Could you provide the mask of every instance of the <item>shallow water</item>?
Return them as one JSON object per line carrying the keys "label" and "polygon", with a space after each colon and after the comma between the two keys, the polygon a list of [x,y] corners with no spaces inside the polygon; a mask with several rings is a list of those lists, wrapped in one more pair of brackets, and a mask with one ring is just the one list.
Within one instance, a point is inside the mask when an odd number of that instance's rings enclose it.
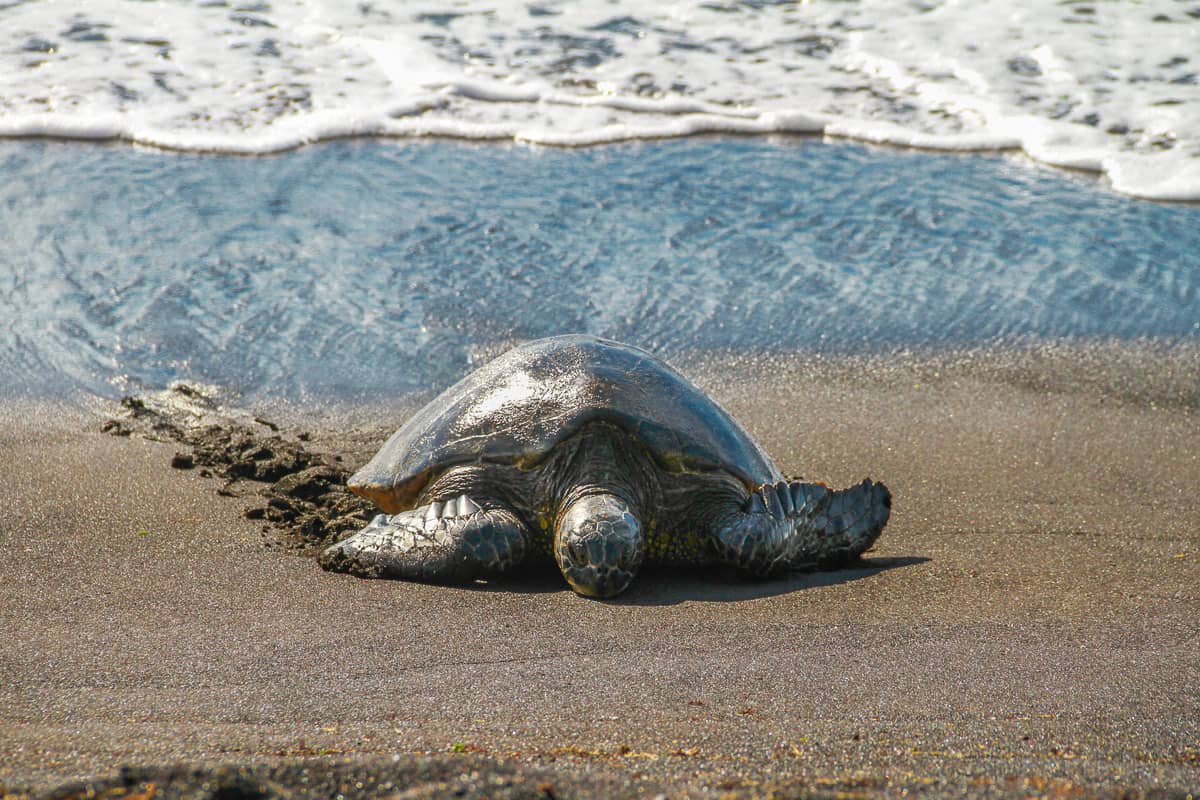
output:
{"label": "shallow water", "polygon": [[448,385],[478,361],[517,340],[567,332],[589,332],[639,344],[671,358],[704,351],[871,351],[1031,339],[1109,337],[1196,341],[1200,331],[1200,208],[1121,199],[1091,180],[1070,178],[1006,158],[915,153],[801,139],[777,140],[724,138],[620,145],[573,151],[449,142],[341,141],[268,158],[209,157],[46,142],[0,143],[0,367],[9,395],[83,390],[108,396],[183,379],[221,384],[249,396],[373,398]]}

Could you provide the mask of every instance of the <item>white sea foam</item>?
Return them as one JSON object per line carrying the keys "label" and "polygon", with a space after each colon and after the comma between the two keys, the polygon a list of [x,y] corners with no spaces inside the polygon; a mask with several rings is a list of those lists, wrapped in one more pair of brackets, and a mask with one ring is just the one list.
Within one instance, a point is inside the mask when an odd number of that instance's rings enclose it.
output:
{"label": "white sea foam", "polygon": [[1019,149],[1043,163],[1102,172],[1118,192],[1159,200],[1200,200],[1200,4],[1167,0],[1125,3],[915,0],[911,2],[785,3],[715,0],[648,4],[631,0],[459,0],[444,14],[410,2],[166,0],[21,0],[0,6],[0,136],[55,136],[129,141],[163,148],[259,154],[342,136],[449,136],[569,146],[708,133],[816,133],[905,146],[954,150]]}

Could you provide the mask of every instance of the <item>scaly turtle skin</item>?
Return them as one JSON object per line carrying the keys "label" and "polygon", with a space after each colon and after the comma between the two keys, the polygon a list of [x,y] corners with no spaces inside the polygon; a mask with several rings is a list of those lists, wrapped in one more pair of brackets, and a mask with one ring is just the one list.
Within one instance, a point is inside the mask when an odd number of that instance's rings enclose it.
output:
{"label": "scaly turtle skin", "polygon": [[889,518],[890,496],[884,485],[867,481],[844,491],[832,491],[819,484],[785,480],[775,464],[719,405],[665,363],[640,349],[588,336],[563,336],[535,341],[513,349],[460,381],[411,417],[351,480],[348,487],[385,510],[360,532],[327,549],[320,558],[324,568],[365,576],[432,581],[461,581],[501,572],[538,553],[552,554],[574,591],[591,596],[611,596],[626,588],[644,559],[666,563],[726,562],[757,576],[786,570],[834,567],[855,559],[874,542]]}

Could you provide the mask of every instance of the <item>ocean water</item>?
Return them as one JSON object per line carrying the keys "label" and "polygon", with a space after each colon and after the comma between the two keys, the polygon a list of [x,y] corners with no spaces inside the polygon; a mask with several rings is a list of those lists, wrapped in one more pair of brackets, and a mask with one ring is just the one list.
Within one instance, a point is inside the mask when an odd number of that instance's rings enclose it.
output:
{"label": "ocean water", "polygon": [[1116,192],[1164,200],[1200,200],[1200,4],[1194,0],[1143,0],[1139,2],[955,0],[780,2],[772,0],[688,0],[654,3],[626,0],[459,0],[446,4],[377,0],[349,3],[324,0],[8,0],[0,5],[0,136],[52,136],[118,140],[187,151],[264,153],[343,136],[444,136],[569,146],[710,133],[811,133],[934,149],[1016,149],[1041,162],[1099,172]]}
{"label": "ocean water", "polygon": [[324,144],[273,157],[190,155],[54,142],[0,142],[0,376],[18,392],[80,390],[107,396],[189,380],[218,384],[250,397],[378,399],[447,385],[489,355],[521,339],[583,331],[638,344],[675,359],[699,352],[872,352],[1051,339],[1148,338],[1168,342],[1200,342],[1200,208],[1122,198],[1091,178],[1071,177],[1009,157],[914,152],[805,138],[709,137],[615,145],[577,150],[446,141],[355,140]]}
{"label": "ocean water", "polygon": [[706,0],[645,5],[623,0],[459,0],[440,9],[409,2],[332,3],[319,0],[8,0],[0,12],[0,394],[83,392],[108,397],[183,380],[215,383],[251,398],[376,397],[437,389],[509,343],[581,330],[642,345],[673,359],[704,352],[873,352],[1051,340],[1200,341],[1200,205],[1200,175],[1200,3],[1165,0],[1128,3],[783,2]]}

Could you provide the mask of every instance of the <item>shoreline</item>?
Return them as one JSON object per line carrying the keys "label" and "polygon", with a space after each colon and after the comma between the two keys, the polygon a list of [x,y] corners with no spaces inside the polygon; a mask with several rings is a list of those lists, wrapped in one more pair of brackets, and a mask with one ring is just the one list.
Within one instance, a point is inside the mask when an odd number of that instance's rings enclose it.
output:
{"label": "shoreline", "polygon": [[[733,403],[745,387],[766,385],[779,392],[783,383],[802,384],[806,390],[826,393],[837,386],[850,393],[863,384],[879,391],[904,388],[914,384],[960,386],[970,383],[998,385],[1006,389],[1161,407],[1200,410],[1200,339],[1085,337],[1024,337],[1013,341],[852,349],[695,349],[663,357],[705,391],[727,395],[720,402]],[[340,395],[335,391],[319,396],[307,391],[301,396],[280,395],[262,388],[243,393],[232,388],[184,377],[162,386],[114,385],[107,396],[64,383],[47,388],[0,393],[0,422],[30,414],[51,428],[71,429],[120,414],[122,397],[165,398],[174,386],[190,386],[200,393],[210,410],[246,422],[263,413],[279,423],[320,437],[322,431],[336,433],[349,426],[387,436],[409,415],[466,374],[526,339],[506,339],[474,348],[462,371],[439,376],[441,382],[420,390],[396,393],[380,389],[373,398]]]}
{"label": "shoreline", "polygon": [[[68,411],[53,401],[0,400],[0,492],[8,557],[0,568],[0,629],[18,645],[0,656],[0,788],[39,792],[135,766],[259,764],[263,770],[332,769],[334,760],[366,774],[401,754],[394,777],[411,781],[416,796],[436,796],[450,773],[477,772],[466,796],[486,794],[490,775],[512,781],[511,796],[535,796],[548,783],[557,796],[697,796],[826,793],[1017,796],[1045,792],[1174,797],[1193,789],[1200,748],[1200,663],[1193,656],[1200,599],[1200,510],[1194,502],[1194,477],[1200,473],[1200,359],[1132,346],[1052,354],[1003,350],[948,362],[912,356],[872,361],[870,372],[850,359],[707,358],[699,372],[680,365],[751,431],[785,470],[843,485],[867,475],[888,483],[896,499],[892,522],[860,568],[745,584],[711,572],[645,573],[617,603],[578,599],[557,576],[531,575],[463,588],[364,580],[323,573],[312,560],[278,548],[245,511],[261,497],[217,495],[221,480],[170,466],[180,444],[100,433],[108,404]],[[396,405],[316,412],[305,428],[312,451],[364,458],[400,420]],[[293,435],[305,409],[281,406],[271,420]]]}
{"label": "shoreline", "polygon": [[391,142],[398,144],[425,142],[487,147],[494,146],[557,150],[584,150],[664,142],[733,139],[755,139],[777,144],[804,142],[835,143],[888,152],[960,157],[1004,156],[1022,164],[1032,172],[1044,171],[1062,180],[1091,184],[1118,198],[1170,206],[1200,206],[1200,199],[1194,189],[1119,187],[1119,180],[1114,178],[1105,162],[1083,163],[1075,159],[1055,160],[1050,153],[1039,159],[1019,141],[983,136],[976,142],[954,143],[952,138],[915,132],[906,140],[897,141],[865,132],[854,133],[855,125],[830,124],[831,130],[807,124],[794,128],[738,123],[737,118],[718,117],[713,123],[699,122],[694,129],[686,125],[667,126],[664,130],[634,130],[608,137],[579,141],[530,138],[518,132],[484,130],[478,133],[421,132],[355,131],[284,141],[264,149],[253,146],[239,147],[196,144],[172,144],[164,139],[145,139],[129,133],[111,131],[0,133],[0,142],[41,142],[130,149],[167,155],[245,159],[284,157],[305,149],[339,143]]}

